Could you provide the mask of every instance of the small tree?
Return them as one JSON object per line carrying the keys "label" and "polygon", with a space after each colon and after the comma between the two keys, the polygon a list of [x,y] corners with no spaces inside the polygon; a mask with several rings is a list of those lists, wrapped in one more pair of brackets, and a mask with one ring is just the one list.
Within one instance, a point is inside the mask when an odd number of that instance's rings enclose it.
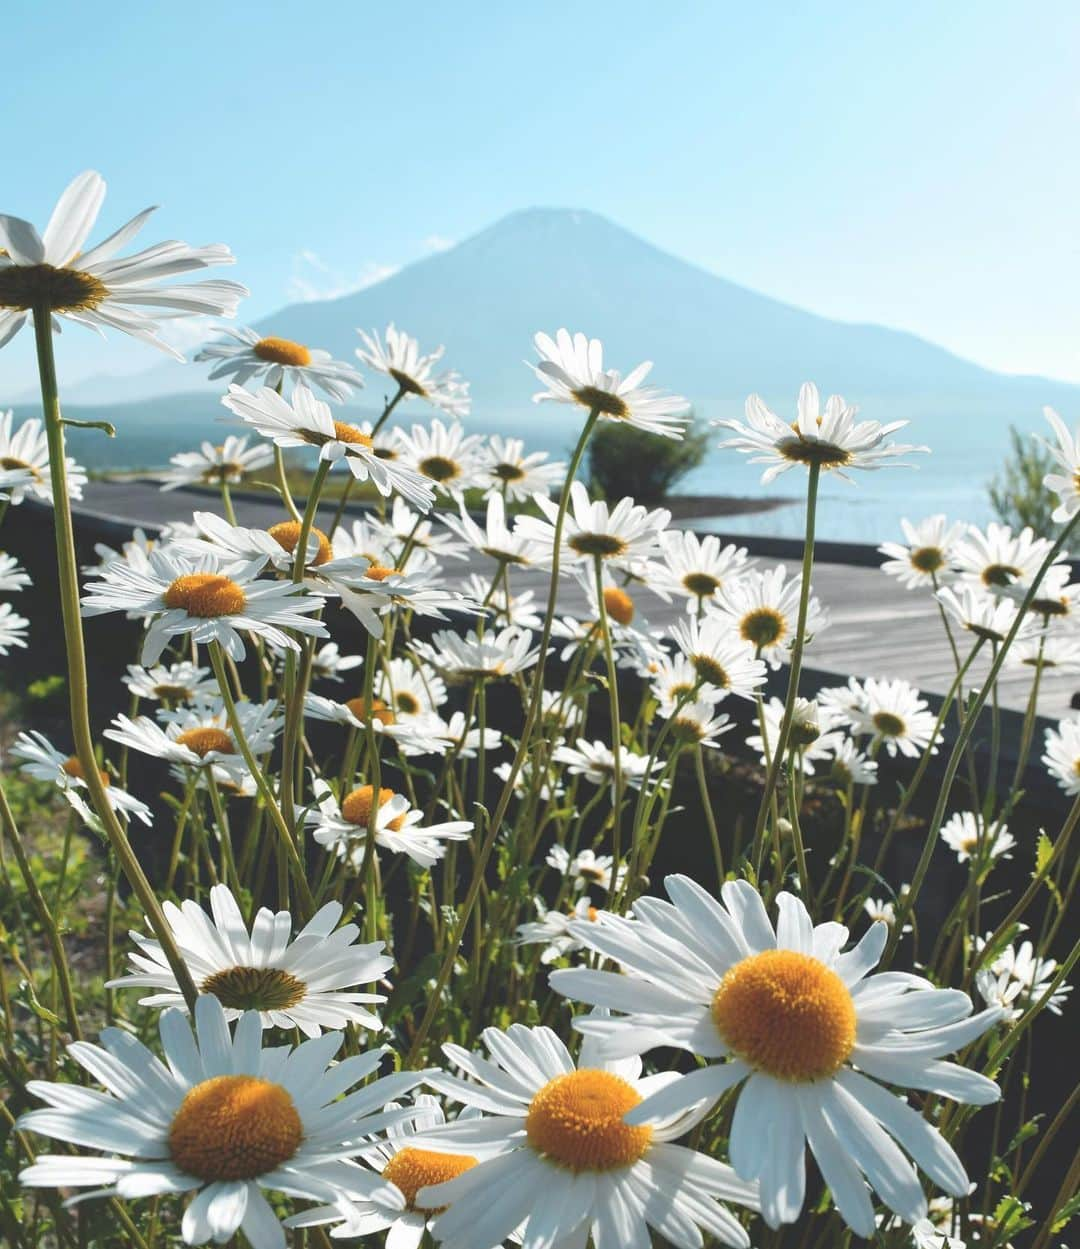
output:
{"label": "small tree", "polygon": [[1056,538],[1060,528],[1051,518],[1057,499],[1043,484],[1043,478],[1056,469],[1056,462],[1048,449],[1032,435],[1025,436],[1014,427],[1010,427],[1010,452],[1000,473],[991,480],[988,488],[991,502],[998,519],[1015,529],[1030,526],[1039,537]]}
{"label": "small tree", "polygon": [[615,500],[629,494],[642,503],[657,503],[666,498],[677,482],[704,461],[709,437],[691,421],[682,440],[673,440],[614,421],[607,421],[598,425],[593,433],[588,450],[588,481],[590,492],[597,497]]}

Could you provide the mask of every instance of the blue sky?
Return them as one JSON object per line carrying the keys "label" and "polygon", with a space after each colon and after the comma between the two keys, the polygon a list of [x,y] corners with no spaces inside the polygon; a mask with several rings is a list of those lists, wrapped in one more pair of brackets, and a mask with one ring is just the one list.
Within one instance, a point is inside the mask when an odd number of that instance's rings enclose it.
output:
{"label": "blue sky", "polygon": [[[1077,237],[1080,8],[1068,1],[891,5],[851,3],[764,4],[592,2],[543,5],[241,1],[97,5],[53,0],[47,5],[15,5],[5,14],[5,96],[20,116],[5,129],[1,208],[43,223],[58,192],[75,171],[95,166],[110,182],[102,223],[108,230],[150,202],[163,206],[146,237],[228,242],[240,260],[234,274],[253,290],[240,315],[249,321],[297,298],[342,292],[480,229],[511,210],[539,204],[590,208],[716,273],[827,315],[907,328],[992,368],[1080,380],[1080,242]],[[98,341],[76,328],[65,334],[60,357],[70,376],[149,366],[146,349]],[[4,351],[6,385],[23,390],[32,379],[29,335]]]}

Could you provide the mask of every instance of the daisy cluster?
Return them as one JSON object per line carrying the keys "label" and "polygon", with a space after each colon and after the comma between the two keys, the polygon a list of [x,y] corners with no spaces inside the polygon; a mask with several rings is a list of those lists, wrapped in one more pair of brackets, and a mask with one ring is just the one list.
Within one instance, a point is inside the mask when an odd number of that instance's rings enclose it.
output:
{"label": "daisy cluster", "polygon": [[[1066,850],[1079,807],[1058,835],[1027,835],[1019,795],[1026,752],[1008,789],[965,747],[1003,664],[1030,670],[1033,689],[1021,752],[1031,751],[1040,674],[1080,662],[1074,588],[1060,541],[927,519],[884,547],[886,574],[933,600],[955,655],[956,682],[940,707],[903,678],[856,674],[800,696],[800,672],[831,617],[813,589],[812,523],[819,479],[900,465],[920,448],[808,382],[788,419],[753,395],[721,443],[778,473],[806,472],[808,539],[801,569],[752,557],[745,547],[674,525],[670,509],[595,494],[576,472],[599,422],[681,439],[689,404],[651,384],[651,362],[615,369],[598,340],[564,329],[534,336],[536,400],[577,414],[579,438],[565,465],[513,438],[469,431],[469,382],[395,324],[358,330],[351,359],[264,329],[220,327],[200,352],[236,433],[173,457],[160,489],[200,488],[189,520],[133,535],[80,570],[61,523],[56,567],[72,686],[70,727],[16,731],[4,745],[7,767],[57,792],[70,809],[60,881],[41,884],[5,797],[0,816],[22,892],[12,922],[4,915],[0,1045],[13,1133],[0,1167],[0,1227],[28,1221],[30,1243],[316,1245],[331,1238],[394,1249],[609,1249],[850,1243],[853,1235],[889,1248],[1001,1243],[1033,1222],[1020,1198],[1031,1129],[999,1117],[1016,1139],[974,1183],[966,1166],[972,1116],[1010,1091],[1018,1043],[1037,1016],[1067,1004],[1069,963],[1049,954],[1071,897]],[[105,184],[88,172],[68,186],[46,228],[0,215],[0,343],[31,321],[44,332],[61,319],[122,331],[171,351],[160,322],[178,315],[233,316],[242,287],[164,280],[233,259],[225,247],[166,243],[121,257],[148,214],[89,246]],[[66,521],[86,475],[56,448],[55,427],[0,417],[0,509],[35,499]],[[73,984],[65,928],[78,902],[64,882],[70,839],[90,828],[109,871],[104,989]],[[136,637],[112,719],[91,726],[81,618],[110,617]],[[1080,718],[1047,731],[1045,764],[1069,795],[1080,795]],[[1053,416],[1062,522],[1077,514],[1080,445]],[[940,930],[926,933],[918,895],[943,856],[956,887]],[[989,892],[1016,858],[1035,859],[1035,880],[1016,898]],[[28,622],[0,601],[0,654],[25,645]],[[757,816],[724,805],[734,778],[751,776]],[[0,593],[20,592],[30,579],[14,559],[0,555]],[[29,1030],[12,1026],[12,967],[34,1015]],[[281,515],[244,507],[237,485],[261,489]],[[922,785],[934,755],[950,775],[937,799]],[[308,497],[292,496],[299,464]]]}

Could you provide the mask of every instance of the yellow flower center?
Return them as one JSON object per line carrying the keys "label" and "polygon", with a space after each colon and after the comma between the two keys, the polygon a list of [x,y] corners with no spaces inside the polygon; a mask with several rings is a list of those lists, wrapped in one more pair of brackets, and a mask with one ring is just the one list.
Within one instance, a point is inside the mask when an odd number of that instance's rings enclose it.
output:
{"label": "yellow flower center", "polygon": [[[299,541],[302,526],[300,522],[290,520],[277,523],[266,531],[286,552],[293,554]],[[318,540],[318,550],[310,562],[312,566],[319,566],[329,561],[332,557],[332,547],[327,535],[321,530],[313,526],[310,531],[310,535]]]}
{"label": "yellow flower center", "polygon": [[394,701],[397,709],[405,715],[417,715],[421,709],[420,701],[409,691],[398,691],[395,695]]}
{"label": "yellow flower center", "polygon": [[776,449],[786,459],[809,466],[814,465],[824,469],[843,467],[851,462],[851,452],[839,446],[825,441],[807,439],[800,435],[779,441]]}
{"label": "yellow flower center", "polygon": [[[362,447],[369,450],[373,447],[373,439],[356,426],[344,422],[334,421],[332,439],[337,441]],[[313,430],[299,430],[296,434],[311,446],[324,446],[332,437]]]}
{"label": "yellow flower center", "polygon": [[[74,779],[85,780],[85,771],[79,759],[75,756],[71,756],[63,763],[62,768],[65,774]],[[99,770],[99,775],[103,785],[107,787],[110,785],[110,779],[108,773],[104,770]]]}
{"label": "yellow flower center", "polygon": [[787,622],[783,615],[774,609],[762,606],[749,612],[741,618],[739,626],[741,637],[756,647],[762,648],[774,645],[787,633]]}
{"label": "yellow flower center", "polygon": [[109,295],[107,287],[96,277],[76,269],[60,268],[45,264],[26,266],[12,265],[0,268],[0,307],[25,310],[41,306],[60,313],[93,310]]}
{"label": "yellow flower center", "polygon": [[872,722],[878,733],[886,737],[899,737],[904,735],[906,727],[904,720],[896,714],[886,711],[879,711],[873,715]]}
{"label": "yellow flower center", "polygon": [[[395,723],[395,714],[382,699],[374,698],[372,704],[371,717],[384,725],[391,725]],[[368,714],[366,701],[362,696],[347,700],[344,704],[358,721],[366,722]]]}
{"label": "yellow flower center", "polygon": [[27,472],[37,479],[41,481],[41,474],[37,468],[23,460],[9,456],[0,457],[0,469],[7,471],[17,471],[21,470]]}
{"label": "yellow flower center", "polygon": [[164,592],[164,601],[167,608],[184,610],[189,616],[201,618],[213,618],[240,614],[246,606],[246,597],[241,587],[229,577],[210,573],[193,573],[180,576],[171,583]]}
{"label": "yellow flower center", "polygon": [[629,1126],[622,1121],[625,1114],[642,1101],[641,1097],[629,1083],[613,1073],[596,1069],[583,1069],[556,1077],[541,1088],[531,1101],[526,1118],[526,1134],[532,1147],[555,1163],[576,1172],[588,1171],[601,1172],[630,1166],[644,1155],[651,1142],[652,1128]]}
{"label": "yellow flower center", "polygon": [[721,689],[726,689],[730,684],[730,678],[725,668],[714,658],[706,654],[699,654],[691,657],[691,662],[695,672],[701,681]]}
{"label": "yellow flower center", "polygon": [[699,597],[708,597],[714,594],[721,584],[720,579],[710,574],[703,572],[690,572],[682,580],[683,587],[690,593]]}
{"label": "yellow flower center", "polygon": [[200,987],[200,992],[215,995],[224,1007],[239,1010],[256,1010],[265,1011],[284,1010],[299,1003],[306,995],[306,985],[290,973],[280,968],[237,966],[213,973],[203,981]]}
{"label": "yellow flower center", "polygon": [[789,950],[771,950],[744,959],[727,971],[713,998],[712,1017],[722,1038],[738,1057],[779,1080],[803,1082],[825,1078],[837,1071],[851,1053],[856,1038],[856,1014],[851,996],[840,977],[817,958]]}
{"label": "yellow flower center", "polygon": [[634,602],[628,593],[618,587],[608,587],[603,592],[604,605],[607,615],[621,625],[629,626],[634,618],[635,608]]}
{"label": "yellow flower center", "polygon": [[189,1089],[176,1113],[169,1131],[169,1145],[172,1162],[182,1171],[208,1183],[251,1179],[275,1168],[293,1157],[303,1138],[303,1125],[289,1092],[277,1083],[246,1075],[221,1075],[202,1082]]}
{"label": "yellow flower center", "polygon": [[573,534],[566,544],[578,554],[604,558],[610,558],[623,554],[627,548],[625,542],[616,535],[605,533],[582,533]]}
{"label": "yellow flower center", "polygon": [[583,386],[571,392],[575,400],[580,404],[605,416],[618,419],[625,419],[630,415],[630,411],[623,399],[611,392],[592,386]]}
{"label": "yellow flower center", "polygon": [[940,570],[945,564],[945,557],[940,548],[929,546],[916,549],[910,552],[909,559],[910,563],[915,570],[925,574],[931,574]]}
{"label": "yellow flower center", "polygon": [[474,1167],[478,1161],[473,1156],[450,1154],[409,1147],[396,1152],[382,1171],[382,1178],[395,1185],[404,1196],[408,1210],[429,1215],[440,1214],[445,1207],[417,1207],[416,1194],[422,1188],[443,1183],[453,1179]]}
{"label": "yellow flower center", "polygon": [[446,457],[435,455],[422,460],[417,467],[422,474],[441,484],[454,479],[461,475],[461,465]]}
{"label": "yellow flower center", "polygon": [[220,728],[208,726],[191,728],[180,733],[176,739],[177,744],[185,747],[201,757],[213,752],[220,754],[236,754],[236,748],[230,735]]}
{"label": "yellow flower center", "polygon": [[234,483],[242,479],[244,472],[243,465],[235,461],[224,461],[219,464],[209,466],[202,472],[200,480],[207,484],[214,484],[223,482]]}
{"label": "yellow flower center", "polygon": [[390,368],[388,373],[399,385],[403,392],[420,396],[425,396],[427,392],[417,380],[401,370]]}
{"label": "yellow flower center", "polygon": [[306,346],[284,338],[276,337],[266,337],[261,339],[252,346],[253,353],[260,359],[267,362],[286,366],[305,367],[311,363],[311,353]]}
{"label": "yellow flower center", "polygon": [[502,482],[509,483],[522,480],[526,475],[525,470],[515,463],[507,462],[500,462],[491,469],[492,475]]}
{"label": "yellow flower center", "polygon": [[[346,796],[341,805],[342,816],[349,822],[359,827],[367,828],[370,822],[374,797],[373,785],[367,784],[354,789]],[[382,786],[379,792],[378,807],[382,807],[394,797],[394,790]],[[394,818],[386,827],[391,831],[399,831],[404,822],[404,814]]]}
{"label": "yellow flower center", "polygon": [[175,684],[162,683],[154,686],[152,693],[160,700],[166,702],[177,702],[186,700],[193,692],[189,687]]}
{"label": "yellow flower center", "polygon": [[1010,585],[1014,580],[1022,575],[1019,568],[1004,564],[989,564],[982,570],[981,579],[986,586],[1004,587]]}
{"label": "yellow flower center", "polygon": [[377,581],[382,581],[393,575],[397,575],[401,573],[400,569],[383,565],[377,561],[373,561],[365,571],[364,576],[369,579]]}

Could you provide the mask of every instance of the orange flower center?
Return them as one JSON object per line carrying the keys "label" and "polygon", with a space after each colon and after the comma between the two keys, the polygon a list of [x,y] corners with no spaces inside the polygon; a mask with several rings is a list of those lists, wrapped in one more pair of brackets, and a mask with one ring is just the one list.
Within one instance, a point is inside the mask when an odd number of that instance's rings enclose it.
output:
{"label": "orange flower center", "polygon": [[[86,781],[86,775],[81,763],[76,756],[71,756],[62,764],[62,769],[70,778]],[[99,775],[103,785],[107,787],[110,785],[110,778],[107,772],[99,769]]]}
{"label": "orange flower center", "polygon": [[[384,725],[391,725],[395,723],[395,717],[394,713],[381,698],[373,698],[371,717]],[[368,718],[366,699],[362,697],[357,697],[346,701],[345,705],[357,720],[365,723]]]}
{"label": "orange flower center", "polygon": [[445,1207],[428,1208],[416,1206],[416,1194],[422,1188],[446,1182],[469,1170],[476,1165],[477,1159],[471,1156],[450,1154],[409,1147],[396,1152],[382,1171],[382,1178],[395,1185],[405,1197],[407,1209],[429,1215],[440,1213]]}
{"label": "orange flower center", "polygon": [[168,608],[184,610],[189,616],[201,618],[213,618],[240,614],[246,606],[246,597],[243,590],[230,577],[209,573],[193,573],[181,576],[173,581],[164,592],[164,602]]}
{"label": "orange flower center", "polygon": [[180,733],[176,739],[177,744],[185,747],[197,754],[201,758],[212,752],[220,754],[236,754],[236,748],[230,735],[222,729],[208,726],[191,728]]}
{"label": "orange flower center", "polygon": [[[346,796],[341,805],[342,816],[349,822],[359,827],[367,828],[370,822],[374,797],[373,785],[367,784],[354,789]],[[382,807],[394,797],[394,790],[384,787],[379,790],[378,807]],[[391,831],[399,831],[404,822],[404,814],[393,819],[387,827]]]}
{"label": "orange flower center", "polygon": [[284,338],[276,337],[264,337],[252,346],[253,353],[261,360],[285,366],[304,367],[311,363],[311,353],[306,346]]}
{"label": "orange flower center", "polygon": [[393,567],[388,567],[374,560],[364,573],[364,577],[377,581],[382,581],[391,576],[400,574],[401,570]]}
{"label": "orange flower center", "polygon": [[746,958],[728,970],[714,996],[711,1014],[720,1034],[736,1055],[777,1079],[793,1082],[807,1082],[825,1078],[836,1072],[850,1055],[856,1039],[856,1014],[851,995],[838,975],[817,958],[789,950],[771,950]]}
{"label": "orange flower center", "polygon": [[607,615],[621,625],[626,626],[630,625],[634,617],[635,607],[630,595],[620,588],[616,587],[608,587],[603,592],[604,603]]}
{"label": "orange flower center", "polygon": [[[302,526],[300,522],[289,520],[272,525],[266,532],[289,554],[293,554],[299,541]],[[311,566],[319,566],[329,561],[332,557],[332,547],[327,535],[321,530],[313,526],[310,531],[308,546],[310,551],[310,538],[314,537],[318,544],[316,554],[310,561]]]}
{"label": "orange flower center", "polygon": [[532,1147],[555,1163],[576,1172],[588,1171],[601,1172],[630,1166],[644,1155],[651,1142],[652,1128],[626,1125],[623,1116],[643,1099],[628,1082],[613,1073],[596,1069],[584,1069],[556,1077],[541,1088],[531,1101],[526,1118],[526,1133]]}
{"label": "orange flower center", "polygon": [[176,1113],[169,1131],[169,1145],[172,1162],[182,1171],[207,1182],[253,1179],[291,1159],[302,1141],[303,1126],[290,1094],[277,1083],[246,1075],[221,1075],[202,1082],[189,1089]]}

